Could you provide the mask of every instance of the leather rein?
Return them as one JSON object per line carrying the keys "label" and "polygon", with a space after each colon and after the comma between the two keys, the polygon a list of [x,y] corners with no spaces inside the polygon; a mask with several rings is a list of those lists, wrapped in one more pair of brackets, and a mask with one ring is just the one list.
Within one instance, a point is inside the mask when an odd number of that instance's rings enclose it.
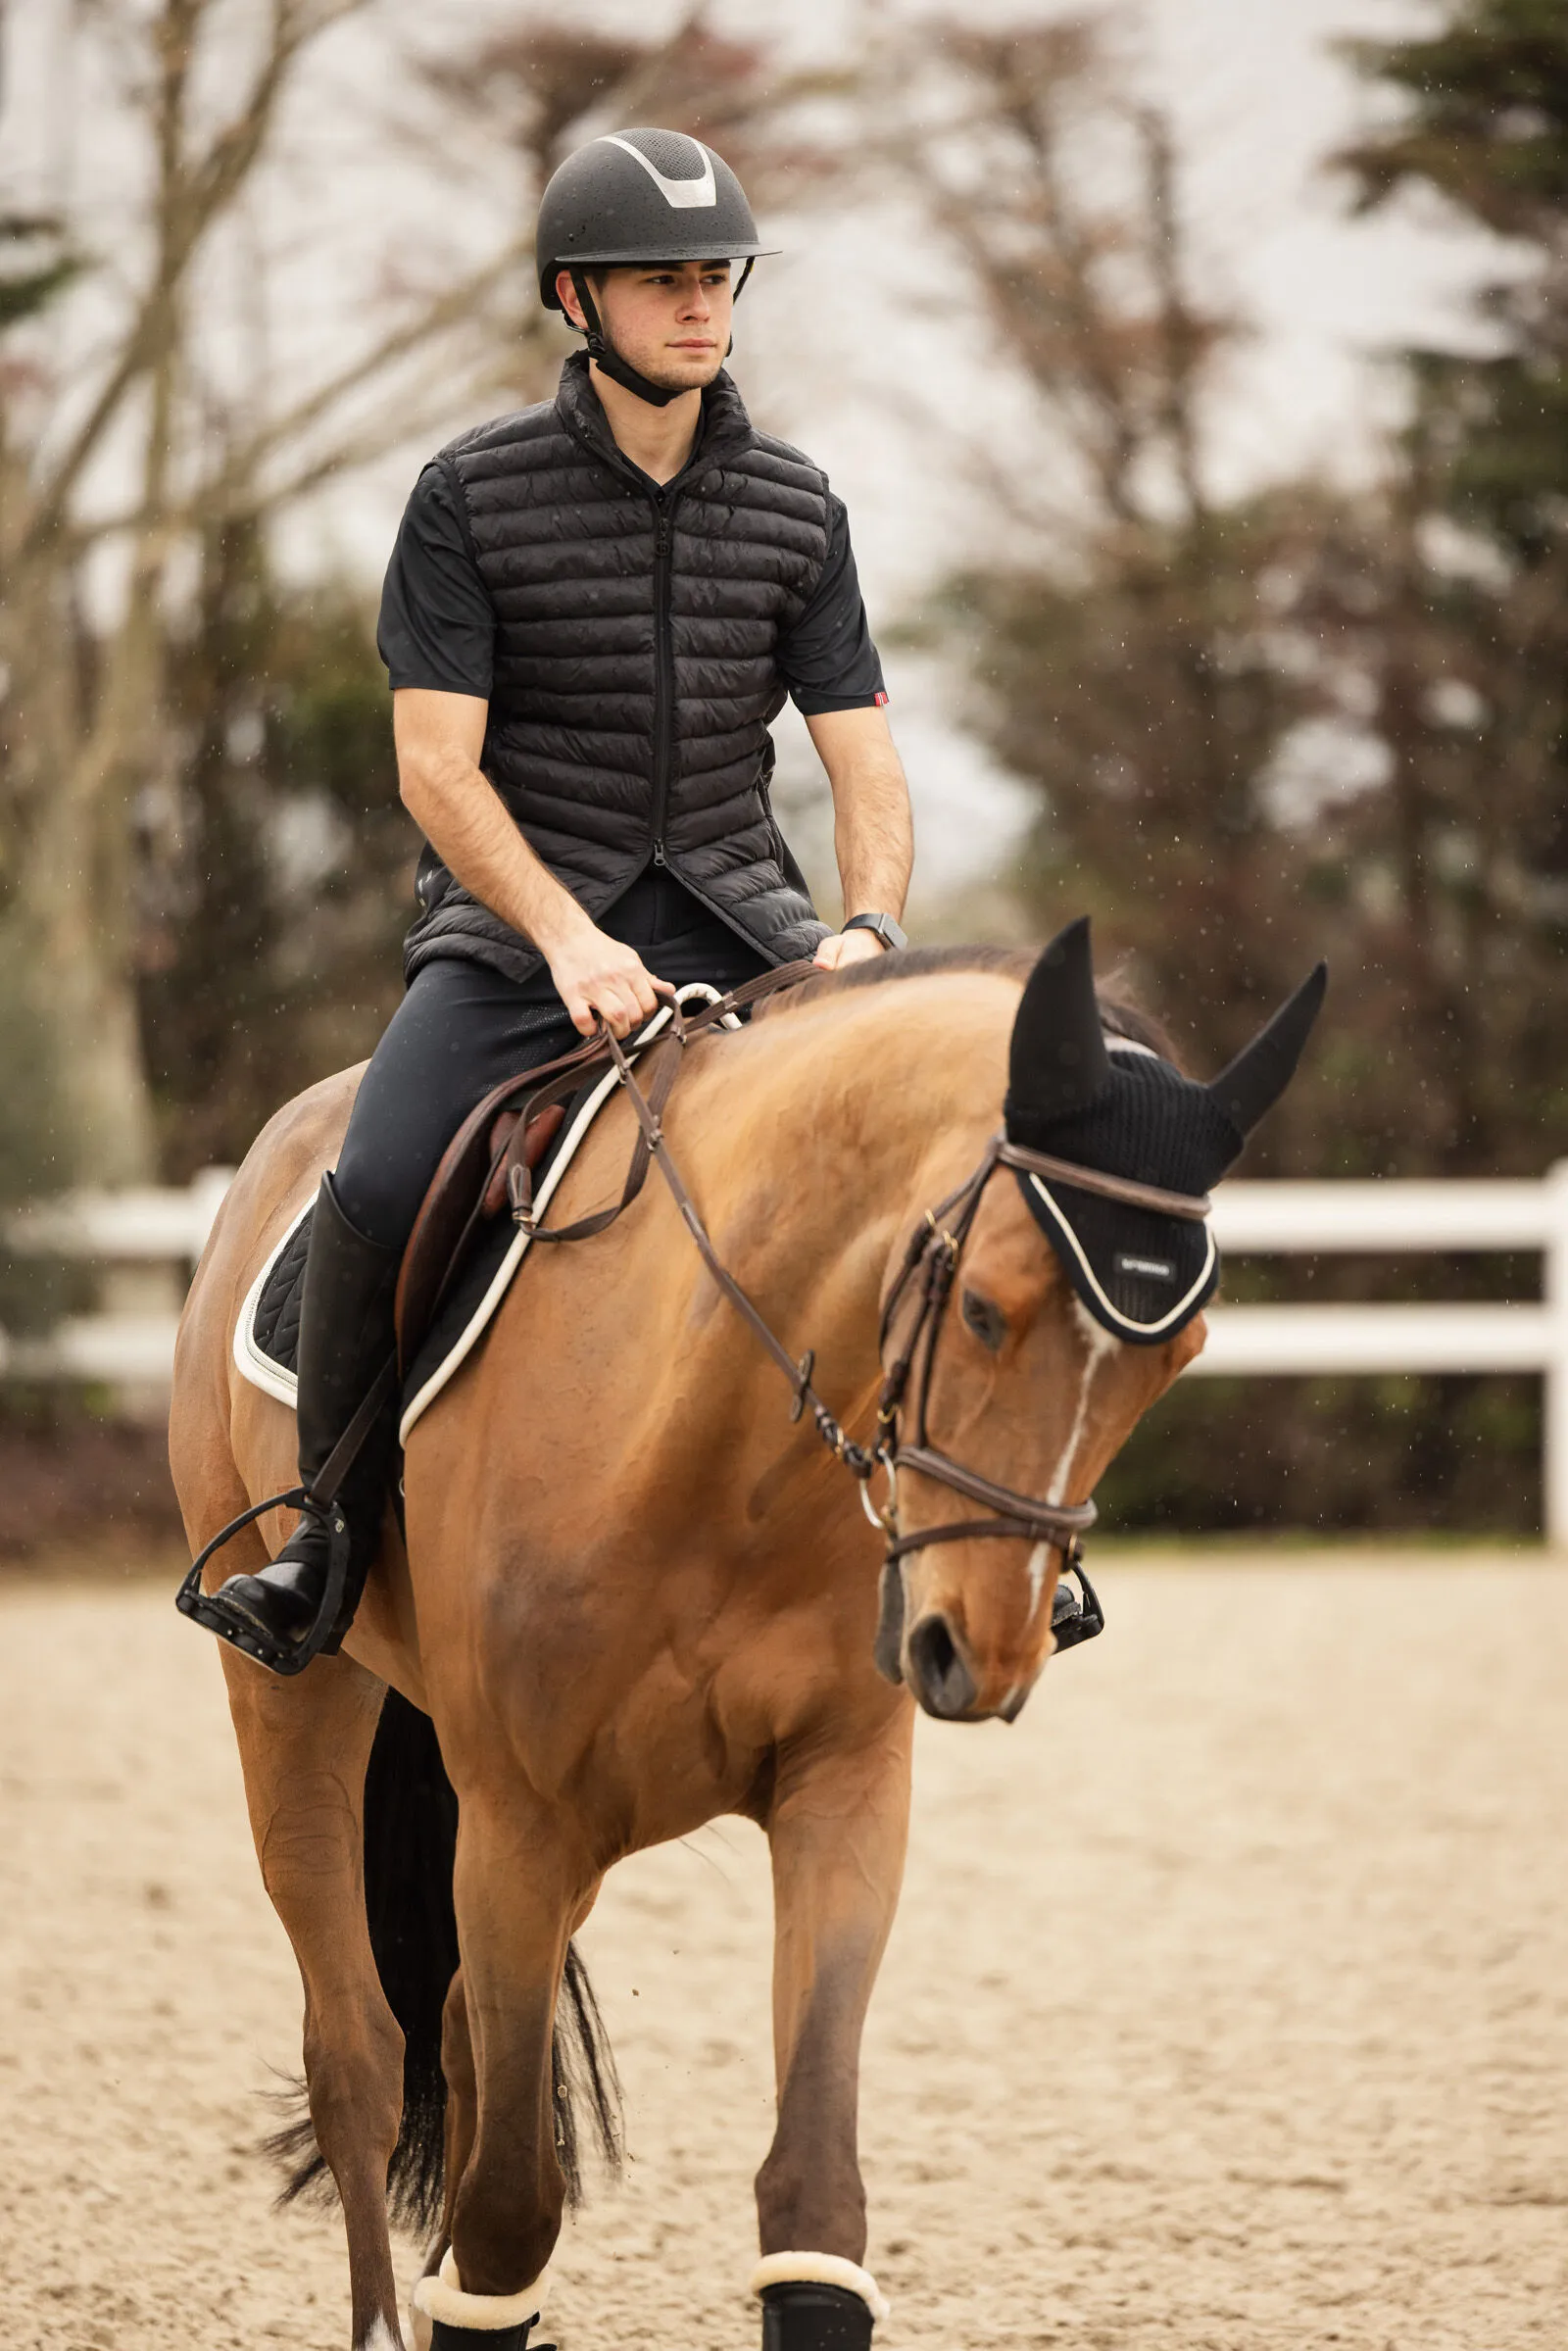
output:
{"label": "leather rein", "polygon": [[[641,1191],[650,1165],[657,1163],[708,1270],[783,1373],[793,1394],[792,1421],[809,1411],[815,1431],[837,1460],[859,1482],[865,1514],[886,1536],[888,1564],[932,1544],[979,1539],[1026,1540],[1059,1548],[1068,1567],[1077,1568],[1083,1536],[1098,1519],[1095,1502],[1060,1503],[1024,1494],[955,1460],[929,1441],[928,1408],[937,1347],[962,1253],[988,1183],[1001,1166],[1044,1176],[1148,1210],[1200,1222],[1210,1202],[1036,1152],[996,1134],[972,1173],[916,1225],[883,1307],[878,1334],[884,1374],[878,1399],[875,1442],[867,1447],[853,1441],[814,1388],[814,1349],[795,1360],[719,1257],[668,1149],[661,1120],[689,1040],[739,1009],[816,974],[815,964],[797,961],[774,970],[688,1015],[672,1001],[668,1044],[645,1095],[621,1042],[607,1030],[563,1060],[570,1068],[529,1092],[511,1149],[507,1182],[514,1219],[533,1240],[552,1244],[592,1236],[615,1220]],[[516,1151],[529,1116],[580,1081],[584,1066],[607,1057],[614,1064],[638,1122],[639,1134],[619,1202],[562,1228],[535,1222],[530,1173]],[[898,1473],[905,1468],[945,1486],[990,1514],[902,1534],[898,1525]],[[917,1302],[894,1360],[887,1362],[887,1347],[902,1308],[912,1296]],[[879,1509],[870,1500],[869,1483],[880,1469],[888,1479],[888,1498]],[[918,1362],[912,1396],[912,1441],[906,1441],[900,1426]]]}

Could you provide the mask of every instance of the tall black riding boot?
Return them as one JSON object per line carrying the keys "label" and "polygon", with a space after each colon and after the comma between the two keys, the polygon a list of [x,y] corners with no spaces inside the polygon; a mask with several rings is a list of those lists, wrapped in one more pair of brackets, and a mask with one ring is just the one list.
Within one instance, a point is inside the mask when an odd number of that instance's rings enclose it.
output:
{"label": "tall black riding boot", "polygon": [[[310,1492],[393,1350],[393,1303],[401,1253],[366,1239],[343,1215],[329,1175],[323,1177],[314,1214],[302,1298],[298,1350],[298,1434],[301,1482]],[[331,1531],[325,1512],[307,1508],[275,1561],[258,1574],[230,1577],[216,1597],[249,1621],[280,1660],[304,1643],[323,1606],[330,1568]],[[322,1649],[335,1652],[351,1620],[378,1543],[396,1440],[396,1393],[392,1391],[334,1495],[320,1495],[348,1525],[349,1566],[343,1600]]]}

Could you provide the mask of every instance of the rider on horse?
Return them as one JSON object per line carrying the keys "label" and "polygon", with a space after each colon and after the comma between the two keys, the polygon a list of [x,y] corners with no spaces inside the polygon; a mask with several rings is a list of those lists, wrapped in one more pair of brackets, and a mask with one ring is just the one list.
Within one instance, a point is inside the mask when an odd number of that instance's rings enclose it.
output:
{"label": "rider on horse", "polygon": [[[409,501],[384,586],[378,641],[389,671],[402,797],[425,835],[405,959],[408,992],[364,1073],[335,1171],[323,1177],[313,1219],[297,1347],[300,1479],[313,1502],[271,1565],[229,1580],[215,1598],[280,1671],[313,1631],[328,1591],[331,1504],[349,1529],[349,1579],[329,1647],[345,1631],[376,1548],[397,1434],[390,1396],[334,1495],[317,1483],[389,1357],[398,1264],[427,1187],[452,1134],[494,1085],[556,1057],[600,1021],[622,1037],[656,1011],[659,990],[700,981],[725,991],[804,955],[830,969],[895,946],[913,852],[906,787],[885,719],[882,672],[860,598],[844,507],[809,459],[756,429],[727,371],[732,303],[762,248],[741,184],[718,155],[684,133],[642,127],[593,140],[562,164],[543,194],[536,236],[540,297],[587,339],[565,363],[556,397],[465,433],[423,469]],[[771,815],[769,723],[789,695],[804,714],[832,788],[846,928],[830,936]]]}

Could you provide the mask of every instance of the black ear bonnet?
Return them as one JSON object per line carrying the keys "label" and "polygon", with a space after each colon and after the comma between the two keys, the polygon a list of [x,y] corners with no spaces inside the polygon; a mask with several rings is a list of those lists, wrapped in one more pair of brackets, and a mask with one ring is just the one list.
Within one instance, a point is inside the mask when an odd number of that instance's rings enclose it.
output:
{"label": "black ear bonnet", "polygon": [[[1012,1034],[1004,1125],[1009,1142],[1076,1165],[1200,1200],[1240,1155],[1250,1130],[1288,1084],[1323,999],[1327,972],[1321,964],[1220,1078],[1205,1087],[1149,1049],[1103,1032],[1094,987],[1088,917],[1065,929],[1045,951],[1026,986]],[[1115,1200],[1040,1172],[1013,1169],[1025,1202],[1054,1247],[1082,1303],[1108,1332],[1131,1344],[1159,1345],[1197,1316],[1217,1286],[1220,1261],[1209,1223]]]}

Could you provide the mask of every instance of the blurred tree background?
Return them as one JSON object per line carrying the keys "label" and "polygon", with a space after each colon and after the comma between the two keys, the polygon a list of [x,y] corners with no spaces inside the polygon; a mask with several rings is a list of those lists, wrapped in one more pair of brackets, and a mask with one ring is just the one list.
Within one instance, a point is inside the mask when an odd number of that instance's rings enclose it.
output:
{"label": "blurred tree background", "polygon": [[[1303,1175],[1536,1174],[1568,1148],[1568,1074],[1559,1046],[1568,1009],[1568,16],[1545,0],[1488,0],[1426,38],[1356,48],[1359,69],[1405,100],[1389,129],[1340,159],[1354,204],[1369,209],[1412,181],[1512,241],[1516,267],[1482,298],[1489,352],[1406,354],[1407,417],[1375,486],[1354,497],[1310,478],[1223,503],[1208,486],[1213,385],[1240,329],[1195,288],[1173,195],[1177,159],[1169,123],[1121,95],[1098,27],[1087,20],[1017,35],[946,24],[942,51],[959,73],[934,153],[939,204],[983,285],[1003,347],[1034,385],[1067,465],[1046,482],[1010,483],[1025,528],[1017,553],[950,580],[941,623],[962,641],[975,723],[1038,797],[1023,887],[1042,930],[1086,906],[1149,1002],[1219,1066],[1321,953],[1333,971],[1329,1011],[1302,1075],[1250,1155],[1247,1172]],[[1144,1426],[1106,1483],[1106,1507],[1124,1525],[1530,1525],[1538,1506],[1539,1408],[1530,1383],[1410,1379],[1181,1387]],[[1291,1269],[1232,1268],[1232,1297],[1525,1296],[1526,1266],[1298,1260]],[[1120,175],[1080,168],[1087,138],[1120,151]],[[1007,160],[981,179],[968,168],[978,144]],[[1219,1418],[1227,1432],[1222,1465],[1204,1437]]]}
{"label": "blurred tree background", "polygon": [[[1213,452],[1224,373],[1246,330],[1212,290],[1183,229],[1181,142],[1099,15],[980,27],[967,17],[878,20],[878,39],[826,73],[789,67],[776,40],[716,32],[702,6],[643,38],[567,25],[542,11],[410,60],[403,110],[385,134],[483,197],[484,235],[364,271],[313,380],[268,364],[267,175],[287,168],[292,111],[358,0],[154,0],[134,13],[74,19],[134,170],[123,248],[109,256],[69,211],[0,210],[0,1204],[53,1182],[172,1180],[238,1157],[280,1100],[369,1049],[395,1003],[416,841],[398,805],[384,679],[373,646],[375,580],[338,554],[305,570],[284,558],[290,527],[325,485],[402,455],[408,473],[455,426],[549,390],[564,346],[533,299],[531,210],[560,156],[612,121],[668,121],[712,140],[770,213],[812,201],[902,204],[966,282],[1032,423],[1014,448],[980,423],[965,461],[998,524],[926,611],[917,635],[957,683],[974,727],[1036,808],[1014,886],[1018,929],[1038,936],[1082,907],[1200,1067],[1222,1062],[1321,952],[1335,974],[1322,1040],[1248,1171],[1304,1175],[1538,1173],[1568,1147],[1568,1094],[1557,1045],[1568,990],[1568,20],[1554,0],[1441,7],[1425,35],[1355,48],[1379,127],[1335,163],[1347,211],[1384,207],[1411,188],[1507,242],[1468,348],[1403,355],[1404,421],[1361,489],[1315,474],[1222,496]],[[1237,1524],[1529,1526],[1537,1509],[1539,1410],[1528,1382],[1189,1384],[1141,1431],[1106,1491],[1112,1520],[1151,1527]],[[1233,1296],[1523,1295],[1526,1267],[1324,1262],[1232,1269]],[[24,1312],[15,1273],[0,1266],[0,1327]]]}

